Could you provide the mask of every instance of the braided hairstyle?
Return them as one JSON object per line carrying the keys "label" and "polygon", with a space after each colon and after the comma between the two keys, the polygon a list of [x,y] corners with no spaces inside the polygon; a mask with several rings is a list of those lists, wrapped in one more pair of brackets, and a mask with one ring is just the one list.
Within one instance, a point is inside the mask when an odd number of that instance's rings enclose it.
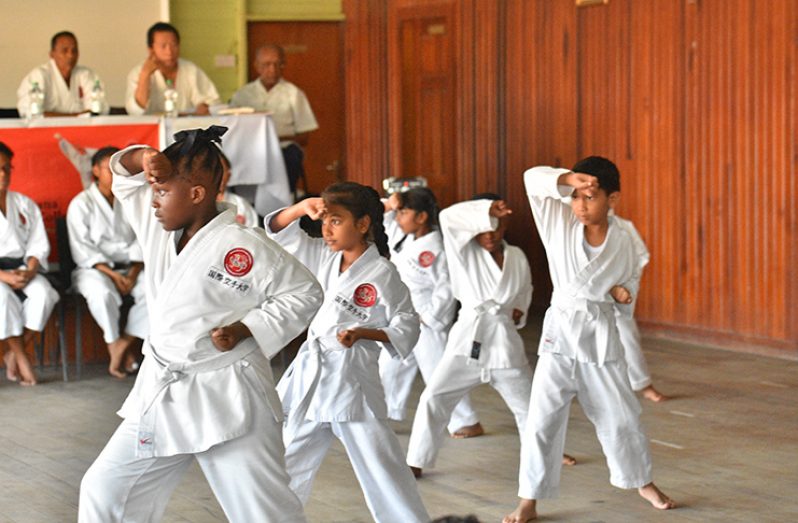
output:
{"label": "braided hairstyle", "polygon": [[428,216],[427,225],[432,229],[438,226],[438,207],[436,198],[433,192],[428,187],[417,187],[404,192],[398,193],[400,208],[410,209],[417,212],[426,212]]}
{"label": "braided hairstyle", "polygon": [[390,258],[388,240],[383,224],[384,206],[377,191],[370,187],[353,182],[338,182],[327,187],[321,195],[326,205],[339,205],[347,209],[357,220],[368,215],[371,223],[365,239],[375,243],[380,255],[386,258]]}
{"label": "braided hairstyle", "polygon": [[176,141],[164,150],[163,154],[169,159],[178,175],[192,183],[201,183],[201,177],[203,172],[210,175],[211,187],[218,191],[222,180],[223,172],[221,144],[221,136],[227,131],[226,127],[212,125],[207,129],[193,129],[176,133],[174,137]]}

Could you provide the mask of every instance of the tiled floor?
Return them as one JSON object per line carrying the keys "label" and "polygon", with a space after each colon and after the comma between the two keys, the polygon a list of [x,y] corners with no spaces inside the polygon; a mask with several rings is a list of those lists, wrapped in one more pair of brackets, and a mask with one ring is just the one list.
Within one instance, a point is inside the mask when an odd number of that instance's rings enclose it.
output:
{"label": "tiled floor", "polygon": [[[676,398],[662,404],[644,403],[643,419],[651,439],[656,483],[680,504],[680,509],[666,513],[656,512],[633,492],[617,490],[608,484],[608,473],[593,431],[577,404],[573,408],[566,447],[581,463],[564,471],[560,498],[539,503],[543,521],[578,522],[797,521],[798,513],[798,362],[741,354],[652,339],[644,344],[657,387]],[[108,379],[99,367],[88,370],[82,382],[61,383],[55,372],[43,374],[48,381],[30,390],[0,380],[0,522],[75,522],[80,479],[119,421],[114,414],[132,383]],[[472,440],[446,442],[436,470],[428,471],[418,485],[430,513],[434,516],[475,513],[483,522],[496,522],[515,505],[519,442],[510,413],[494,390],[482,387],[472,395],[488,434]],[[372,521],[341,445],[335,444],[321,468],[307,512],[310,522],[349,523]],[[171,522],[212,522],[225,520],[198,467],[192,468],[173,497],[165,520]],[[394,424],[403,446],[407,444],[410,421]],[[526,332],[530,348],[536,346],[534,332]],[[416,398],[422,388],[419,381],[415,390]]]}

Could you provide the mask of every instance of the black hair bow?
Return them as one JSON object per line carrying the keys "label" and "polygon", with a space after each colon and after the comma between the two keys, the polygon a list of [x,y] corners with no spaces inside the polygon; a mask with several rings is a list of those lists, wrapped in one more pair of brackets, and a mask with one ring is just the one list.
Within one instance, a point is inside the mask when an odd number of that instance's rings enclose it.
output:
{"label": "black hair bow", "polygon": [[214,142],[221,147],[221,137],[227,132],[228,128],[224,126],[213,125],[206,129],[199,129],[201,128],[180,131],[173,136],[176,142],[184,141],[179,152],[183,155],[187,154],[192,148],[197,141],[201,141]]}

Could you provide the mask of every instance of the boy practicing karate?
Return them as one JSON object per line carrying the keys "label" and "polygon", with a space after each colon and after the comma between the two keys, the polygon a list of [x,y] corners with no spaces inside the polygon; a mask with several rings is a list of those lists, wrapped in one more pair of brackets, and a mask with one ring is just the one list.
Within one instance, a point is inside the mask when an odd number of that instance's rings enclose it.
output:
{"label": "boy practicing karate", "polygon": [[172,492],[194,458],[199,463],[228,520],[235,522],[305,522],[301,503],[288,486],[282,438],[282,411],[273,383],[269,360],[306,327],[322,302],[321,288],[307,269],[259,230],[237,224],[235,210],[215,202],[222,174],[219,141],[226,128],[213,126],[209,130],[182,131],[164,152],[134,145],[112,156],[113,190],[141,244],[147,269],[145,276],[151,331],[144,348],[145,357],[133,389],[119,412],[124,420],[82,480],[80,492],[79,522],[159,521]]}
{"label": "boy practicing karate", "polygon": [[636,294],[639,281],[638,262],[630,236],[608,213],[620,196],[619,172],[611,161],[599,157],[590,157],[577,163],[573,170],[536,167],[526,171],[524,179],[534,219],[546,251],[554,289],[550,306],[545,316],[522,447],[519,478],[519,507],[504,518],[503,523],[525,523],[536,518],[536,499],[555,497],[558,493],[562,455],[571,401],[576,397],[588,418],[594,425],[609,467],[611,484],[624,489],[637,488],[641,496],[658,509],[671,509],[675,504],[652,483],[650,451],[640,421],[640,406],[630,384],[615,318],[616,307],[628,307]]}

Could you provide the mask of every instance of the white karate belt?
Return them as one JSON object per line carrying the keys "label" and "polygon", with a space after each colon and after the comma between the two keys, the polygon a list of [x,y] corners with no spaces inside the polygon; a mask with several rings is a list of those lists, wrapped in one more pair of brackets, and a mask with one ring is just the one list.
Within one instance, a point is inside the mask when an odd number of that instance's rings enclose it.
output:
{"label": "white karate belt", "polygon": [[[611,330],[614,326],[615,317],[614,312],[614,304],[610,302],[602,302],[574,296],[559,290],[555,290],[552,295],[551,306],[557,309],[566,320],[571,333],[577,340],[581,338],[581,334],[586,324],[590,322],[595,322],[595,342],[597,348],[606,348],[599,351],[597,363],[599,367],[604,365],[607,353]],[[582,321],[577,321],[575,317],[576,312],[584,312],[587,317]]]}
{"label": "white karate belt", "polygon": [[136,446],[136,456],[140,458],[148,458],[154,456],[155,437],[154,433],[155,411],[152,407],[170,385],[190,375],[218,370],[229,366],[243,359],[260,348],[256,343],[240,344],[231,350],[201,361],[187,362],[167,362],[157,354],[155,347],[148,343],[149,355],[159,368],[159,376],[156,385],[144,402],[144,408],[140,416]]}
{"label": "white karate belt", "polygon": [[[484,336],[493,326],[497,320],[507,320],[512,322],[512,317],[513,309],[510,307],[503,307],[492,299],[485,301],[473,308],[474,320],[473,334],[472,339],[474,344],[479,344],[479,353],[477,359],[470,354],[466,361],[468,365],[478,364],[481,358],[482,360]],[[490,373],[490,369],[482,368],[480,378],[482,383],[489,383],[491,379]],[[465,315],[470,315],[467,311]]]}
{"label": "white karate belt", "polygon": [[326,336],[322,337],[312,337],[307,340],[308,348],[307,356],[303,356],[308,359],[308,367],[313,376],[311,383],[302,399],[290,416],[300,416],[300,419],[304,419],[308,410],[317,386],[321,377],[321,369],[322,353],[327,352],[347,350],[351,348],[343,345],[338,341],[337,336]]}

